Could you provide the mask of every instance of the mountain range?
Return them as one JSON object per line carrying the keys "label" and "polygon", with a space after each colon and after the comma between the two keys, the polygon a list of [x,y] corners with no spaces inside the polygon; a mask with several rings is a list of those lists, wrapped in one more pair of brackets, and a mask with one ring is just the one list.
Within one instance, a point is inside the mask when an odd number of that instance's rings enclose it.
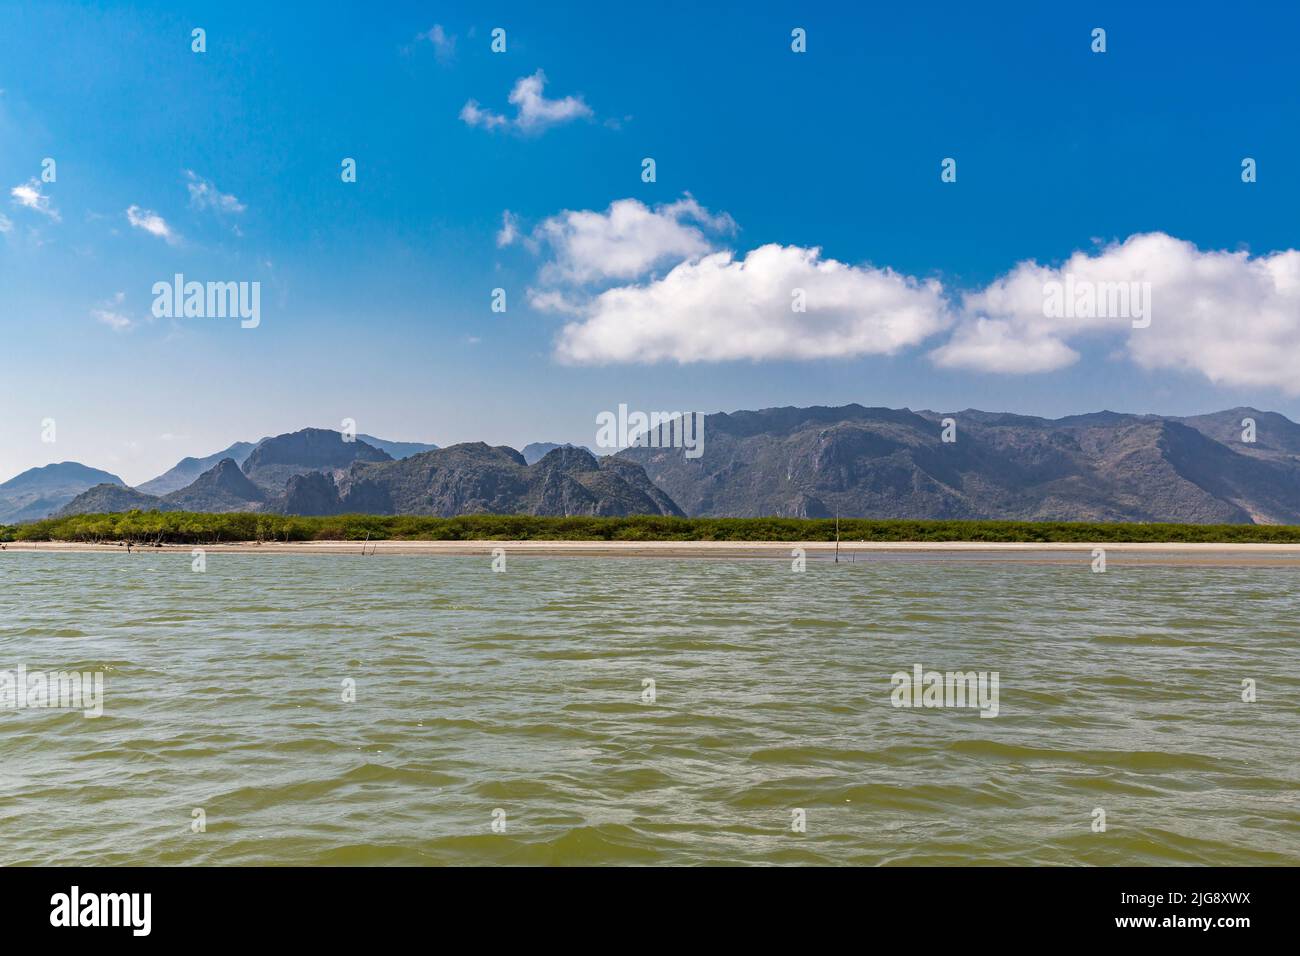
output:
{"label": "mountain range", "polygon": [[633,447],[602,459],[573,444],[535,443],[521,451],[471,442],[444,448],[308,429],[236,445],[205,458],[189,458],[133,490],[114,475],[71,462],[30,470],[0,486],[0,523],[35,520],[48,515],[132,510],[263,511],[286,514],[368,513],[450,515],[485,512],[548,515],[659,515],[926,518],[1300,524],[1300,426],[1279,414],[1242,407],[1188,418],[1103,412],[1054,419],[973,410],[946,413],[851,406],[724,412],[704,417],[703,455],[688,459],[681,449]]}
{"label": "mountain range", "polygon": [[[675,449],[631,448],[619,454],[636,462],[688,514],[706,516],[860,516],[902,518],[1300,524],[1300,426],[1280,415],[1242,408],[1188,418],[1102,412],[1056,419],[972,410],[950,413],[850,406],[835,408],[781,408],[705,416],[703,455],[691,460]],[[1242,441],[1245,418],[1255,420],[1255,442]],[[953,421],[952,442],[943,441],[945,419]]]}
{"label": "mountain range", "polygon": [[[237,442],[224,450],[202,458],[186,457],[166,472],[138,486],[136,490],[150,495],[161,496],[184,488],[205,472],[223,460],[228,458],[241,466],[257,446],[268,439],[264,438],[258,442]],[[398,459],[438,448],[435,444],[413,442],[391,441],[360,434],[357,439]]]}
{"label": "mountain range", "polygon": [[[469,443],[419,452],[400,459],[358,437],[349,441],[338,431],[306,429],[257,442],[241,463],[226,456],[185,487],[157,496],[109,482],[96,484],[62,506],[55,516],[141,510],[213,512],[260,511],[283,514],[320,515],[351,513],[453,515],[478,512],[562,515],[682,514],[675,504],[651,482],[639,464],[616,458],[597,459],[588,449],[559,445],[531,464],[515,449]],[[187,459],[162,477],[174,476],[200,459]],[[401,443],[383,443],[402,451]],[[147,484],[158,488],[158,478]]]}

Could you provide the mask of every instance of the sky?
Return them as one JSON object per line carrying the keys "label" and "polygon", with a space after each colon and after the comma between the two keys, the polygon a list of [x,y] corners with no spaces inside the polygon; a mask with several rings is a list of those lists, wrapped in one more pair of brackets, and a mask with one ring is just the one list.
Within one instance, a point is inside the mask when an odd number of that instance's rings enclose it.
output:
{"label": "sky", "polygon": [[[1249,404],[1300,418],[1300,76],[1290,45],[1300,26],[1294,3],[962,3],[508,4],[253,4],[0,2],[0,480],[49,461],[78,460],[139,484],[186,457],[308,426],[357,429],[389,440],[594,443],[598,413],[619,408],[713,412],[787,405],[875,405],[953,411],[971,407],[1053,417],[1102,409],[1179,415]],[[258,284],[258,317],[168,314],[154,287],[184,281]],[[1048,312],[1049,288],[1079,288],[1131,290],[1131,301]]]}

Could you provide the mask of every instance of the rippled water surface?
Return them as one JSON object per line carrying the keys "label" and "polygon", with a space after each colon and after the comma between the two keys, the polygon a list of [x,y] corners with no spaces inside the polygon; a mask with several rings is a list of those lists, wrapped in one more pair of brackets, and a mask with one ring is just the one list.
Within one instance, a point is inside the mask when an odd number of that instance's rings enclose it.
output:
{"label": "rippled water surface", "polygon": [[[1300,864],[1300,602],[1300,568],[1118,566],[1094,575],[1087,562],[859,557],[852,563],[813,562],[799,575],[784,561],[510,557],[506,573],[492,573],[488,557],[209,554],[206,573],[192,573],[188,554],[0,553],[0,669],[102,670],[106,676],[104,717],[57,710],[0,710],[0,863],[297,864],[883,863]],[[1000,716],[988,720],[973,710],[893,708],[890,674],[912,669],[999,671]],[[1244,678],[1257,681],[1258,701],[1241,701]],[[793,809],[806,811],[807,833],[792,832]],[[1092,832],[1094,808],[1106,811],[1106,833]],[[206,832],[191,832],[194,808],[206,813]],[[654,680],[655,702],[642,702],[643,680]],[[344,701],[344,679],[355,680],[356,702]],[[496,810],[504,811],[505,833],[492,832]]]}

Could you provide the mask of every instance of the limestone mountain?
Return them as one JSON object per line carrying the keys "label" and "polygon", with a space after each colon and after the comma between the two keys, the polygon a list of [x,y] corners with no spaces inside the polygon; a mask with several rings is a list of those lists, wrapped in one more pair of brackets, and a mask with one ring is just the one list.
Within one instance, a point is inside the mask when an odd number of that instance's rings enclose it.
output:
{"label": "limestone mountain", "polygon": [[[1175,419],[1198,430],[1207,436],[1242,454],[1276,460],[1300,457],[1300,425],[1280,414],[1246,407],[1240,407],[1224,411]],[[1254,423],[1254,441],[1243,440],[1247,421]]]}
{"label": "limestone mountain", "polygon": [[342,513],[343,507],[336,484],[330,476],[320,472],[310,472],[291,477],[286,486],[285,492],[268,503],[265,510],[279,514],[313,516],[330,515]]}
{"label": "limestone mountain", "polygon": [[123,512],[132,510],[185,511],[216,513],[260,510],[267,499],[266,493],[247,478],[233,459],[228,458],[219,462],[186,487],[163,496],[149,495],[134,489],[104,484],[96,486],[76,497],[58,512],[58,516],[93,513]]}
{"label": "limestone mountain", "polygon": [[65,517],[82,514],[103,514],[136,510],[145,511],[156,511],[177,510],[158,497],[120,485],[104,483],[95,486],[80,494],[54,513],[54,517]]}
{"label": "limestone mountain", "polygon": [[186,488],[158,498],[129,489],[94,488],[73,500],[62,513],[74,514],[146,510],[221,512],[263,510],[280,514],[325,515],[352,512],[454,516],[458,514],[487,513],[554,515],[681,515],[679,508],[633,462],[613,459],[598,460],[583,448],[558,448],[530,467],[515,449],[474,443],[426,452],[398,461],[356,460],[337,482],[325,470],[307,470],[288,476],[282,492],[273,496],[257,485],[230,459],[223,460]]}
{"label": "limestone mountain", "polygon": [[287,487],[285,496],[273,503],[272,508],[290,513],[308,513],[297,509],[311,508],[313,513],[359,512],[381,514],[411,514],[448,516],[479,513],[550,515],[575,515],[682,514],[669,497],[653,485],[638,464],[596,459],[588,450],[572,448],[556,449],[534,465],[528,465],[518,451],[504,446],[492,447],[482,443],[466,443],[390,462],[356,462],[338,481],[335,500],[329,498],[327,486],[315,479],[298,480]]}
{"label": "limestone mountain", "polygon": [[[1097,412],[1055,419],[971,409],[948,413],[853,406],[778,408],[706,416],[702,457],[686,458],[682,449],[633,448],[599,459],[586,449],[558,445],[533,462],[513,448],[467,443],[396,458],[362,439],[346,443],[339,432],[311,428],[261,441],[239,468],[236,457],[223,458],[185,487],[157,497],[126,489],[116,477],[72,462],[33,469],[0,486],[0,521],[36,520],[62,507],[68,514],[139,509],[215,511],[262,510],[295,514],[377,513],[442,515],[497,513],[556,515],[688,514],[707,516],[768,516],[924,518],[1300,524],[1300,426],[1279,414],[1248,408],[1184,417]],[[945,419],[951,419],[956,441],[944,442]]]}
{"label": "limestone mountain", "polygon": [[0,485],[0,523],[14,523],[37,520],[48,516],[67,504],[80,494],[97,485],[104,484],[125,487],[121,479],[113,474],[75,462],[65,461],[27,470]]}
{"label": "limestone mountain", "polygon": [[440,446],[435,444],[419,442],[397,441],[377,438],[366,434],[357,434],[357,439],[389,454],[392,458],[398,460],[428,451],[437,450]]}
{"label": "limestone mountain", "polygon": [[[166,472],[137,486],[137,490],[148,494],[161,496],[185,487],[222,460],[230,458],[242,466],[254,449],[269,439],[264,438],[257,442],[236,442],[222,451],[203,457],[186,457]],[[438,448],[435,444],[416,442],[393,441],[360,434],[358,440],[386,452],[395,460]]]}
{"label": "limestone mountain", "polygon": [[580,447],[568,443],[534,442],[524,446],[521,453],[527,464],[532,465],[539,461],[550,452],[559,448],[569,448]]}
{"label": "limestone mountain", "polygon": [[[680,449],[631,448],[617,456],[641,464],[651,479],[691,515],[920,518],[1261,523],[1300,523],[1300,454],[1294,450],[1297,426],[1281,416],[1258,413],[1259,437],[1254,446],[1240,442],[1240,410],[1188,420],[1107,412],[1056,419],[969,410],[954,413],[849,407],[777,408],[705,416],[704,455],[688,460]],[[942,441],[944,418],[955,421],[955,442]],[[1236,419],[1236,435],[1224,423]]]}
{"label": "limestone mountain", "polygon": [[203,474],[187,487],[162,497],[162,501],[172,510],[218,513],[256,510],[266,499],[266,493],[249,479],[232,458],[226,458]]}
{"label": "limestone mountain", "polygon": [[256,446],[256,443],[240,441],[221,451],[201,458],[186,457],[166,472],[148,481],[136,486],[136,490],[150,495],[161,496],[184,488],[196,480],[199,476],[227,458],[234,460],[240,466]]}
{"label": "limestone mountain", "polygon": [[284,493],[290,478],[296,475],[316,471],[338,478],[353,462],[390,462],[394,460],[391,455],[359,439],[347,441],[342,433],[324,429],[308,428],[263,440],[249,455],[242,466],[245,475],[269,495],[278,496]]}

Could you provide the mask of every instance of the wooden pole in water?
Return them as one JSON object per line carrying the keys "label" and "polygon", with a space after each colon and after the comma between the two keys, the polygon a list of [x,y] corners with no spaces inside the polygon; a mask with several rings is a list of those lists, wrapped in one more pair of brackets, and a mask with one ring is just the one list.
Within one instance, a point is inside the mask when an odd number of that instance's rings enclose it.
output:
{"label": "wooden pole in water", "polygon": [[835,527],[836,529],[836,540],[835,559],[835,563],[838,563],[839,557],[840,534],[839,523],[839,512],[837,508],[836,523]]}

